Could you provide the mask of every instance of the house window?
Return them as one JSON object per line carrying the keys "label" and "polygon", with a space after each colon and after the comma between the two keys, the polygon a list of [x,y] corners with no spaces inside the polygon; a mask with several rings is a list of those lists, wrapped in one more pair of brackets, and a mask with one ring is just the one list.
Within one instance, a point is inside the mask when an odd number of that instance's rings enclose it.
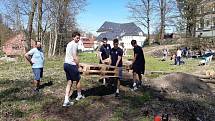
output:
{"label": "house window", "polygon": [[213,5],[213,11],[215,11],[215,2]]}
{"label": "house window", "polygon": [[215,26],[215,17],[213,17],[213,26]]}
{"label": "house window", "polygon": [[206,22],[206,26],[209,27],[210,23],[210,21],[208,19]]}
{"label": "house window", "polygon": [[11,49],[18,50],[19,50],[19,46],[15,45],[11,47],[13,48]]}
{"label": "house window", "polygon": [[200,28],[204,28],[204,19],[202,17],[200,20]]}
{"label": "house window", "polygon": [[201,14],[204,13],[204,6],[201,6],[200,14],[201,12]]}

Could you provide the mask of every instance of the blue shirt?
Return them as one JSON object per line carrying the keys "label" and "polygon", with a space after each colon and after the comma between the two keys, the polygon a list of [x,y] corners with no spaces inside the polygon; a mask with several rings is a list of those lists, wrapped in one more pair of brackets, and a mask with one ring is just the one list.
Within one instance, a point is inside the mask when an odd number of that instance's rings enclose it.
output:
{"label": "blue shirt", "polygon": [[34,48],[30,50],[27,54],[31,56],[32,56],[31,58],[32,64],[33,62],[32,68],[43,68],[44,64],[44,54],[42,49],[38,50],[37,48]]}
{"label": "blue shirt", "polygon": [[[112,48],[110,52],[111,60],[111,64],[112,66],[116,66],[117,60],[118,60],[118,56],[121,56],[121,58],[123,54],[123,50],[122,49],[118,47],[117,49],[113,48]],[[119,62],[118,67],[122,67],[122,57]]]}

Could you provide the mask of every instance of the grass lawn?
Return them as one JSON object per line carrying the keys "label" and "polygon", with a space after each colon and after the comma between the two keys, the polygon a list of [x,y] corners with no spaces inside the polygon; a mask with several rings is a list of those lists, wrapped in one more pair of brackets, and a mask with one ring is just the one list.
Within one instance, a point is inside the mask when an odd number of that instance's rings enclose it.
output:
{"label": "grass lawn", "polygon": [[[0,120],[20,120],[18,121],[27,120],[43,121],[48,120],[48,121],[71,120],[99,120],[107,118],[111,121],[134,120],[141,121],[145,121],[148,119],[141,112],[141,107],[146,101],[150,101],[151,99],[150,93],[144,93],[140,91],[137,93],[133,93],[125,89],[123,92],[123,100],[119,100],[115,99],[113,95],[103,97],[97,96],[90,96],[71,107],[66,109],[62,107],[66,83],[66,78],[63,69],[63,65],[64,57],[57,57],[59,58],[47,59],[45,63],[44,74],[42,81],[42,83],[46,83],[53,80],[53,85],[45,87],[39,94],[33,94],[31,87],[31,81],[33,77],[31,68],[29,64],[25,61],[21,61],[14,63],[4,63],[0,65]],[[155,71],[178,72],[176,71],[184,72],[195,71],[198,60],[188,60],[185,65],[179,66],[174,66],[169,64],[173,63],[169,60],[164,62],[150,56],[146,54],[146,70]],[[80,53],[80,61],[87,63],[98,63],[98,58],[95,53]],[[89,80],[82,78],[82,84],[85,89],[92,88],[101,85],[97,82],[93,82]]]}

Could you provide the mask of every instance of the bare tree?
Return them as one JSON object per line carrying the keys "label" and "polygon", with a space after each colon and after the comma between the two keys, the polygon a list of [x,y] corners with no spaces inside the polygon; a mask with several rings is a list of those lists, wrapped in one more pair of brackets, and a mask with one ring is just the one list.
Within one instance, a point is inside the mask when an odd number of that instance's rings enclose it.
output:
{"label": "bare tree", "polygon": [[32,34],[33,26],[32,28],[33,24],[34,16],[37,4],[36,0],[32,0],[31,3],[31,10],[29,14],[28,25],[27,39],[26,42],[27,45],[25,47],[27,51],[30,50],[31,44]]}
{"label": "bare tree", "polygon": [[[150,39],[150,24],[152,12],[152,3],[151,5],[152,0],[135,0],[131,3],[129,3],[128,7],[132,14],[132,18],[133,18],[139,23],[143,26],[146,27],[147,31],[147,41],[151,40]],[[149,43],[150,45],[150,42]]]}
{"label": "bare tree", "polygon": [[189,37],[195,37],[196,24],[197,22],[196,18],[198,14],[197,7],[200,3],[203,0],[177,0],[178,7],[180,11],[182,18],[187,22],[183,24],[187,25],[186,26],[186,36]]}
{"label": "bare tree", "polygon": [[44,43],[42,40],[42,6],[43,0],[38,0],[38,28],[37,35],[38,41],[42,42],[43,45]]}
{"label": "bare tree", "polygon": [[154,3],[155,14],[157,12],[158,12],[157,15],[159,18],[158,27],[159,25],[159,39],[162,40],[164,39],[164,36],[166,27],[170,27],[171,26],[172,28],[177,26],[176,23],[177,20],[179,16],[179,14],[176,2],[175,0],[156,0],[158,1]]}

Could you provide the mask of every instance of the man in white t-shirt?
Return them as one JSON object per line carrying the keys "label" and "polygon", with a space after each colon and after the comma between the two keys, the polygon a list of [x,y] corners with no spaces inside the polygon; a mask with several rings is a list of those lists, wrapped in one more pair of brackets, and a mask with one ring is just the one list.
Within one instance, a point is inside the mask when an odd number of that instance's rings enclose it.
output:
{"label": "man in white t-shirt", "polygon": [[74,102],[70,102],[69,99],[70,93],[72,93],[71,86],[72,88],[73,81],[76,81],[77,93],[78,96],[77,96],[76,100],[81,100],[79,99],[84,98],[81,93],[80,77],[80,73],[78,69],[79,63],[79,59],[77,54],[78,48],[78,43],[80,39],[80,33],[78,32],[73,32],[72,35],[72,41],[67,44],[66,51],[64,66],[64,70],[66,74],[67,82],[66,90],[65,95],[65,99],[63,105],[64,106],[69,106],[74,104]]}
{"label": "man in white t-shirt", "polygon": [[176,65],[179,64],[180,65],[181,64],[181,60],[182,52],[180,49],[180,48],[177,49],[176,58]]}
{"label": "man in white t-shirt", "polygon": [[43,75],[44,59],[44,53],[42,49],[42,45],[41,42],[37,41],[36,43],[36,47],[32,49],[25,54],[25,57],[29,62],[31,64],[34,76],[34,79],[32,83],[33,83],[34,87],[34,92],[38,92],[39,90],[40,82]]}

